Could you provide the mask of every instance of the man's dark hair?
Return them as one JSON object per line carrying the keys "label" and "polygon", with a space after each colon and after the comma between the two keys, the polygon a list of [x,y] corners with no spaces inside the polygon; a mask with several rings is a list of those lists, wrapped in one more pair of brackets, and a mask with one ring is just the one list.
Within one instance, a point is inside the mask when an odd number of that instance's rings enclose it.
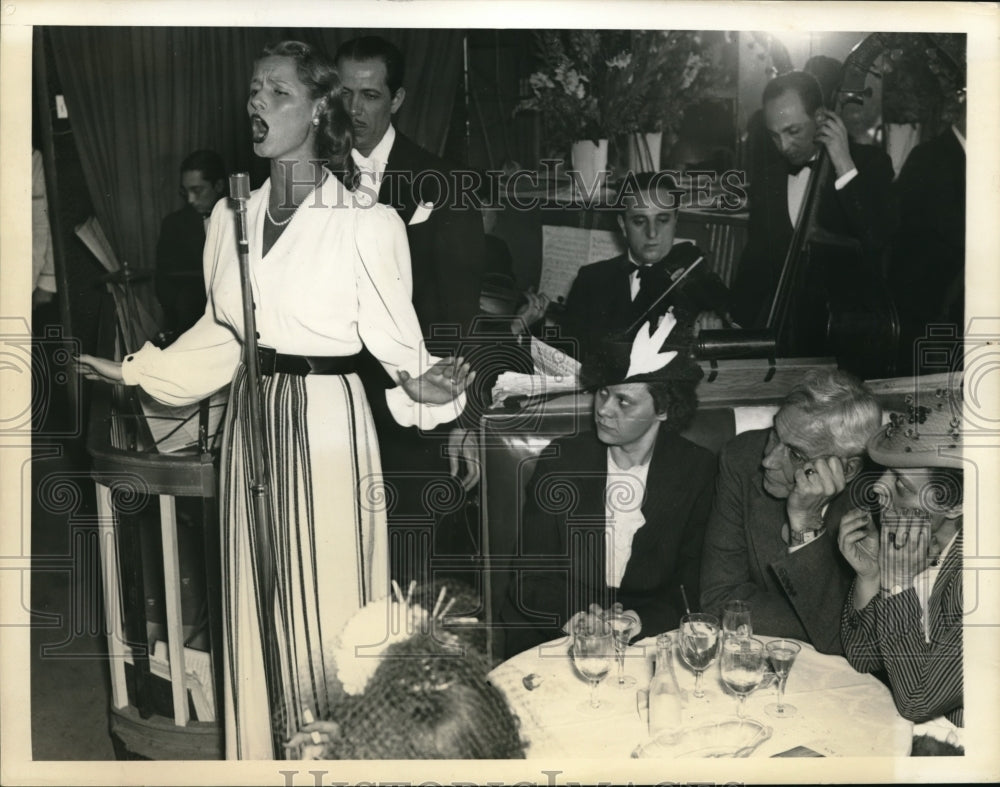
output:
{"label": "man's dark hair", "polygon": [[216,151],[204,149],[192,152],[181,162],[180,173],[195,171],[199,171],[205,180],[214,185],[217,180],[225,180],[225,167],[221,157]]}
{"label": "man's dark hair", "polygon": [[763,93],[762,102],[765,104],[788,92],[794,92],[800,97],[806,114],[812,115],[823,106],[823,93],[819,82],[814,76],[803,71],[792,71],[776,77],[767,84]]}
{"label": "man's dark hair", "polygon": [[653,400],[656,414],[665,413],[667,416],[666,421],[661,425],[661,429],[674,432],[682,432],[691,424],[698,406],[696,390],[697,383],[685,380],[645,381],[645,384]]}
{"label": "man's dark hair", "polygon": [[630,171],[626,175],[617,192],[615,206],[618,212],[624,214],[629,206],[637,199],[642,203],[643,195],[655,189],[656,192],[669,192],[671,196],[662,199],[655,204],[665,204],[672,209],[679,208],[681,204],[681,195],[685,191],[679,187],[673,174],[667,171],[634,173]]}
{"label": "man's dark hair", "polygon": [[392,96],[396,94],[403,83],[405,67],[404,57],[400,49],[388,40],[378,36],[363,36],[346,41],[340,45],[335,54],[334,60],[337,64],[343,59],[362,61],[374,59],[380,59],[386,65],[386,82]]}

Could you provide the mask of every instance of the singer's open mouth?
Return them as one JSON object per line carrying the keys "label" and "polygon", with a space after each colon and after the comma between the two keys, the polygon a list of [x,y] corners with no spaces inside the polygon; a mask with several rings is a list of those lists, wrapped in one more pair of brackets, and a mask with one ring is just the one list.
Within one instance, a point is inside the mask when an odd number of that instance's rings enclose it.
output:
{"label": "singer's open mouth", "polygon": [[252,141],[256,144],[265,140],[269,130],[269,125],[258,115],[252,115],[251,120]]}

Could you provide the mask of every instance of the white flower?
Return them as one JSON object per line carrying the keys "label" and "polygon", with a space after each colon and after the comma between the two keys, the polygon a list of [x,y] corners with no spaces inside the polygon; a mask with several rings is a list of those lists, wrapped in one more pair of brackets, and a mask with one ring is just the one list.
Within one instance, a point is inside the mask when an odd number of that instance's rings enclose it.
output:
{"label": "white flower", "polygon": [[544,88],[553,88],[554,84],[551,78],[543,72],[534,72],[529,78],[529,84],[536,92]]}
{"label": "white flower", "polygon": [[607,67],[612,68],[625,69],[631,64],[632,56],[630,52],[624,52],[617,55],[610,60],[604,61]]}
{"label": "white flower", "polygon": [[340,640],[334,654],[338,677],[347,693],[355,697],[363,693],[371,677],[380,664],[385,651],[392,645],[405,640],[414,634],[429,629],[429,615],[422,606],[401,604],[387,597],[379,601],[372,602],[361,609],[348,621],[340,635]]}

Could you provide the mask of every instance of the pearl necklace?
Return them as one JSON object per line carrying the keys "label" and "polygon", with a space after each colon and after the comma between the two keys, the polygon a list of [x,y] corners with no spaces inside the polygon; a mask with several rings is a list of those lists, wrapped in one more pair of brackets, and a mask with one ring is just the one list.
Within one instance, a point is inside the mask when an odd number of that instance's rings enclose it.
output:
{"label": "pearl necklace", "polygon": [[[270,211],[269,200],[265,207],[266,215],[267,218],[274,226],[279,227],[287,225],[292,219],[296,213],[299,206],[285,219],[281,221],[278,221],[274,219]],[[325,171],[322,178],[316,188],[318,188],[324,184],[327,178],[327,174]]]}
{"label": "pearl necklace", "polygon": [[278,221],[274,219],[270,211],[269,204],[266,204],[266,217],[273,225],[278,227],[286,225],[291,221],[297,211],[297,205],[296,210],[285,219],[281,221]]}

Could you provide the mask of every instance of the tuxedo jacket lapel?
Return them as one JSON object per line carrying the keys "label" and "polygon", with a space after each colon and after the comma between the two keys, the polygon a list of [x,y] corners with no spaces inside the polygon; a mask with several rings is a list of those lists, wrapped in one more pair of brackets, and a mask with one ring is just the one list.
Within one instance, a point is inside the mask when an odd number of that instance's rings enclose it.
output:
{"label": "tuxedo jacket lapel", "polygon": [[393,207],[399,214],[404,224],[408,224],[416,209],[417,201],[413,186],[414,176],[421,168],[417,148],[403,135],[397,131],[386,165],[386,175],[380,184],[379,202]]}

